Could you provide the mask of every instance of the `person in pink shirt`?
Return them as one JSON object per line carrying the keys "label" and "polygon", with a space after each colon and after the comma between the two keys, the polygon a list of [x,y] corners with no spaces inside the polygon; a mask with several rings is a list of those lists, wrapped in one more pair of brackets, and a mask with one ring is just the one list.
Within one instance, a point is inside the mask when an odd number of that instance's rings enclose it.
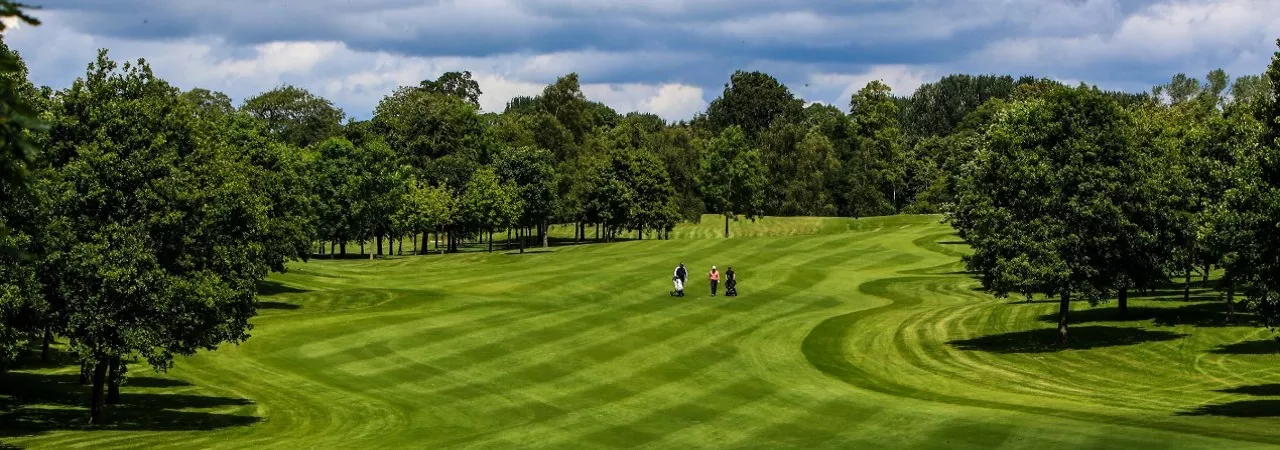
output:
{"label": "person in pink shirt", "polygon": [[718,284],[720,278],[720,274],[717,270],[715,266],[713,265],[709,274],[710,283],[711,291],[711,296],[715,297],[716,293]]}

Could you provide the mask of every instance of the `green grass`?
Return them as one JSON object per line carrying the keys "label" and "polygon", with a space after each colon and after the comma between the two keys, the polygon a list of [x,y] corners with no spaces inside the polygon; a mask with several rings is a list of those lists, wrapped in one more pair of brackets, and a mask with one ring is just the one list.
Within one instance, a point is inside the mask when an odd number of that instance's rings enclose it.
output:
{"label": "green grass", "polygon": [[[524,255],[475,253],[366,260],[311,261],[271,280],[250,342],[183,359],[165,376],[137,366],[107,429],[83,430],[85,389],[73,383],[75,368],[55,365],[12,372],[0,385],[0,443],[32,447],[480,448],[715,447],[1139,448],[1242,448],[1280,445],[1280,347],[1245,315],[1238,326],[1223,326],[1216,294],[1197,289],[1195,302],[1182,302],[1180,288],[1132,299],[1130,319],[1117,318],[1112,304],[1075,303],[1071,347],[1052,347],[1055,304],[991,298],[957,264],[964,247],[936,217],[902,216],[859,220],[799,218],[733,224],[739,239],[715,239],[724,224],[713,217],[673,233],[681,239],[564,247]],[[741,277],[740,298],[709,298],[704,283],[695,281],[684,299],[668,297],[670,271],[682,259],[698,280],[709,265],[733,265]]]}

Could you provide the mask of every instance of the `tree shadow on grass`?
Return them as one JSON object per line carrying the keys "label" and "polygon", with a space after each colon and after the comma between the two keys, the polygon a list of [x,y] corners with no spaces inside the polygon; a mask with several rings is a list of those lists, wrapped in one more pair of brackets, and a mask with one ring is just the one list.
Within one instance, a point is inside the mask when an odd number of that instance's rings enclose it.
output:
{"label": "tree shadow on grass", "polygon": [[276,281],[266,280],[256,282],[257,293],[261,296],[271,296],[279,294],[295,294],[308,292],[308,290],[288,286]]}
{"label": "tree shadow on grass", "polygon": [[1257,355],[1280,354],[1280,340],[1274,339],[1263,339],[1265,340],[1246,341],[1222,346],[1211,351],[1211,353],[1229,355]]}
{"label": "tree shadow on grass", "polygon": [[[1201,327],[1252,326],[1257,325],[1257,315],[1250,313],[1237,312],[1231,321],[1227,320],[1226,304],[1214,302],[1215,303],[1191,303],[1177,307],[1168,307],[1130,306],[1126,314],[1121,314],[1117,307],[1101,307],[1072,311],[1069,319],[1074,323],[1082,323],[1152,321],[1157,325],[1164,326],[1189,325]],[[1040,315],[1039,321],[1056,324],[1058,318],[1056,313]]]}
{"label": "tree shadow on grass", "polygon": [[1267,396],[1280,397],[1280,383],[1274,383],[1270,384],[1266,384],[1242,386],[1231,388],[1218,390],[1218,392],[1258,396]]}
{"label": "tree shadow on grass", "polygon": [[88,414],[89,387],[80,385],[76,374],[39,374],[24,372],[11,372],[0,377],[0,437],[32,435],[46,432],[69,430],[175,431],[201,431],[253,424],[261,420],[253,416],[192,410],[252,405],[251,401],[240,398],[174,393],[137,392],[128,388],[159,387],[179,387],[189,385],[182,381],[148,377],[132,377],[121,397],[121,404],[107,406],[104,424],[93,427],[86,425]]}
{"label": "tree shadow on grass", "polygon": [[272,301],[260,301],[256,305],[257,309],[266,310],[296,310],[302,307],[299,305],[289,303]]}
{"label": "tree shadow on grass", "polygon": [[1067,345],[1056,345],[1057,329],[1040,329],[983,336],[970,339],[951,341],[947,343],[960,350],[979,351],[994,353],[1049,353],[1067,350],[1081,350],[1174,340],[1187,335],[1165,331],[1155,331],[1136,328],[1096,326],[1083,326],[1069,328],[1069,339]]}
{"label": "tree shadow on grass", "polygon": [[1203,405],[1192,410],[1176,413],[1180,416],[1215,416],[1245,418],[1257,418],[1280,417],[1280,400],[1245,400],[1219,404]]}

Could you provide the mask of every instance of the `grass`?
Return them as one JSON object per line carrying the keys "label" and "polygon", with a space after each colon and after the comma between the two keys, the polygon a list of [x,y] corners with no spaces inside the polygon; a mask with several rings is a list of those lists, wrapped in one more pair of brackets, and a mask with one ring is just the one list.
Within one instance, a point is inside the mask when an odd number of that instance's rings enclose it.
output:
{"label": "grass", "polygon": [[[102,430],[83,428],[85,388],[74,383],[75,367],[53,364],[17,370],[0,379],[0,444],[27,447],[268,447],[691,448],[865,447],[984,448],[998,447],[1243,448],[1280,445],[1280,345],[1243,315],[1234,327],[1223,324],[1215,293],[1196,290],[1194,302],[1183,302],[1177,288],[1131,299],[1129,317],[1118,317],[1113,305],[1075,304],[1071,346],[1053,347],[1055,303],[991,298],[957,264],[963,247],[937,217],[901,216],[859,219],[775,218],[733,225],[737,239],[716,238],[724,225],[713,218],[678,230],[669,241],[650,240],[554,248],[551,252],[439,255],[368,260],[316,260],[260,285],[262,304],[250,342],[178,360],[175,370],[162,376],[135,366],[121,405],[108,411],[113,422]],[[740,276],[740,298],[708,297],[703,282],[691,283],[685,299],[668,297],[670,271],[682,259],[698,278],[711,265],[733,265]]]}

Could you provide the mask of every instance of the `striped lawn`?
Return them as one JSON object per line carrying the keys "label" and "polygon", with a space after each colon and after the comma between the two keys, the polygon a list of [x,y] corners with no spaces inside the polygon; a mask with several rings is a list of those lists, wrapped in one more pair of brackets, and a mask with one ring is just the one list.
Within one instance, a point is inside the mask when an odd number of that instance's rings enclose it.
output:
{"label": "striped lawn", "polygon": [[[121,405],[108,412],[115,422],[104,429],[83,429],[85,388],[74,384],[74,367],[55,365],[12,372],[0,387],[0,443],[24,447],[307,448],[407,447],[420,448],[802,447],[1061,448],[1248,448],[1280,445],[1280,350],[1267,331],[1248,323],[1224,326],[1216,293],[1197,289],[1193,302],[1182,302],[1180,289],[1132,299],[1129,319],[1119,319],[1112,305],[1075,304],[1072,347],[1052,347],[1055,303],[991,298],[957,264],[964,247],[936,215],[864,219],[774,218],[733,224],[735,239],[718,238],[724,224],[715,217],[673,232],[674,239],[532,249],[527,254],[477,253],[363,260],[319,260],[291,266],[290,273],[271,278],[249,342],[182,359],[164,376],[135,365]],[[703,275],[711,264],[736,267],[742,296],[709,298]],[[669,298],[671,269],[681,260],[693,269],[688,298]]]}

